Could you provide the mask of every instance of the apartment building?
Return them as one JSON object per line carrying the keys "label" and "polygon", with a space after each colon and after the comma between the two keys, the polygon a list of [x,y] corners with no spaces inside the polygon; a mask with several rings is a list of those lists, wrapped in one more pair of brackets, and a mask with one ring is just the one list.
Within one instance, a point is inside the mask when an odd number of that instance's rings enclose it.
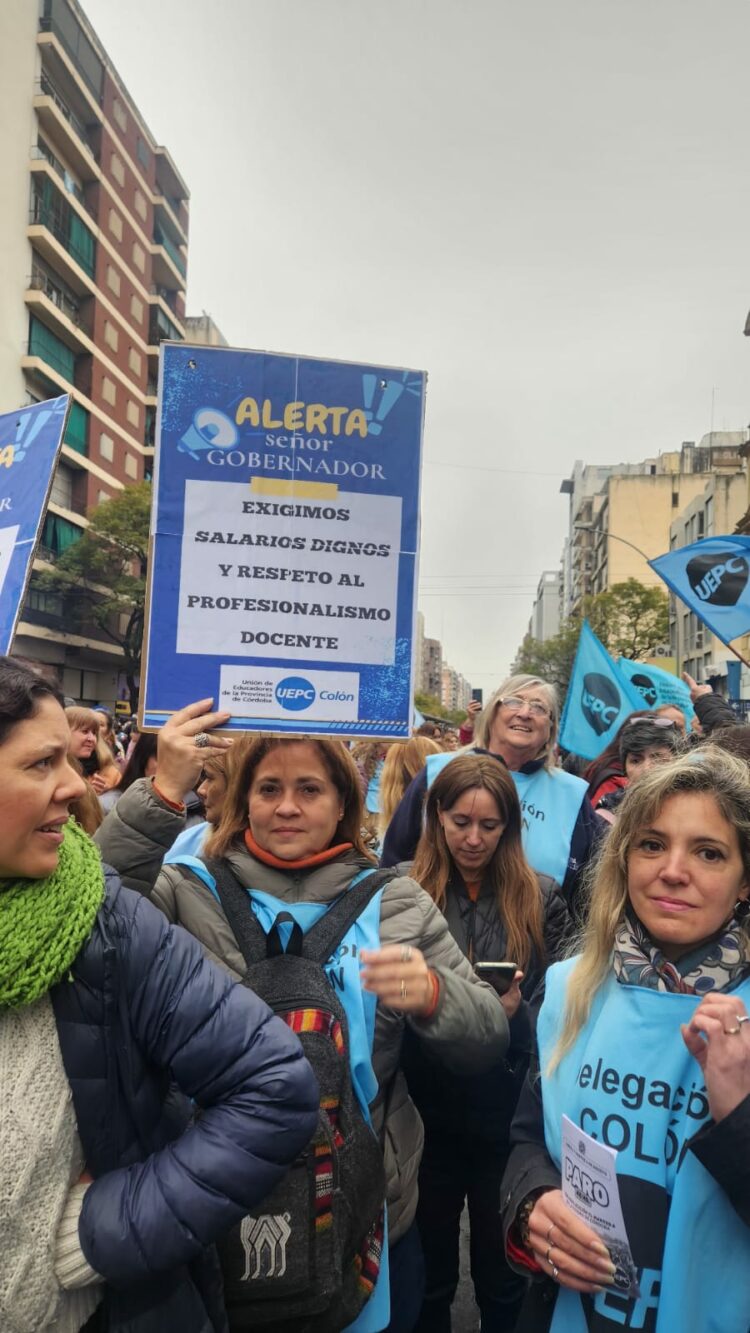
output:
{"label": "apartment building", "polygon": [[452,711],[456,711],[460,709],[466,709],[471,699],[471,685],[462,675],[448,664],[444,664],[442,669],[441,700],[443,707]]}
{"label": "apartment building", "polygon": [[529,624],[528,633],[531,638],[540,642],[545,642],[556,635],[560,628],[560,615],[562,574],[560,570],[543,571],[540,578]]}
{"label": "apartment building", "polygon": [[661,586],[661,581],[647,562],[669,549],[671,523],[693,502],[701,497],[710,478],[744,473],[745,465],[738,451],[746,436],[744,432],[714,432],[703,437],[698,446],[691,442],[684,443],[679,451],[666,452],[640,463],[590,469],[591,481],[587,484],[589,469],[577,464],[572,478],[561,488],[571,496],[568,541],[568,572],[565,580],[566,615],[579,611],[582,599],[634,577],[645,586]]}
{"label": "apartment building", "polygon": [[[742,470],[729,472],[711,474],[701,492],[680,514],[670,526],[670,550],[686,546],[702,539],[732,533],[747,509],[747,478]],[[715,683],[727,676],[727,659],[730,655],[725,645],[708,630],[696,614],[678,599],[670,594],[670,645],[680,669],[688,672],[701,683],[710,680]],[[738,645],[743,655],[747,655],[748,638],[744,635],[744,641]]]}
{"label": "apartment building", "polygon": [[[0,139],[4,169],[4,199],[0,219],[0,411],[67,392],[73,404],[42,537],[41,561],[52,562],[86,529],[88,509],[152,473],[159,341],[185,338],[185,298],[190,194],[167,148],[158,144],[76,0],[4,0],[0,14]],[[58,667],[67,693],[84,700],[114,699],[118,692],[119,653],[98,631],[70,632],[60,600],[31,589],[15,648]]]}

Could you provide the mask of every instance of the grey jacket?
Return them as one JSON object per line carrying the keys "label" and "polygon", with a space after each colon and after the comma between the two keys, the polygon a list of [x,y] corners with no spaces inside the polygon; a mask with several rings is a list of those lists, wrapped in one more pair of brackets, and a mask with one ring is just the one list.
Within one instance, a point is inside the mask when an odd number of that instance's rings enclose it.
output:
{"label": "grey jacket", "polygon": [[[504,1011],[493,990],[479,979],[455,942],[440,911],[416,882],[404,875],[386,884],[381,901],[380,937],[382,946],[401,942],[419,948],[440,979],[440,993],[436,1012],[427,1023],[378,1005],[372,1061],[380,1090],[372,1106],[373,1124],[383,1146],[386,1169],[390,1242],[397,1241],[413,1221],[417,1200],[417,1177],[423,1142],[422,1122],[410,1098],[400,1068],[401,1043],[406,1023],[451,1074],[479,1073],[501,1060],[508,1046],[508,1026]],[[180,831],[184,820],[157,800],[150,783],[142,780],[128,790],[100,829],[98,838],[104,858],[132,883],[132,863],[135,859],[140,874],[148,874],[146,844],[151,840],[153,858],[160,857]],[[171,864],[160,871],[151,895],[170,921],[179,923],[200,941],[207,955],[238,979],[244,975],[244,960],[218,900],[187,868]],[[289,874],[264,865],[239,846],[226,858],[242,884],[287,901],[332,902],[368,862],[354,851],[316,869]],[[107,830],[107,822],[118,814],[120,822]]]}

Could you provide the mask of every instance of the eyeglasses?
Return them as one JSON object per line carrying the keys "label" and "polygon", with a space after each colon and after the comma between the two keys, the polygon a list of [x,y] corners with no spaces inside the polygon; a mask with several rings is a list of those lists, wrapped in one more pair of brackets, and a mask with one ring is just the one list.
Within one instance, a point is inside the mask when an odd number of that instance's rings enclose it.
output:
{"label": "eyeglasses", "polygon": [[658,728],[664,729],[669,728],[676,728],[678,724],[672,719],[661,717],[647,717],[642,716],[638,717],[632,717],[628,718],[625,725],[635,725],[644,724]]}
{"label": "eyeglasses", "polygon": [[503,707],[510,713],[517,713],[526,706],[532,716],[538,718],[542,717],[551,718],[551,711],[539,700],[530,700],[517,696],[509,696],[498,701],[499,705]]}

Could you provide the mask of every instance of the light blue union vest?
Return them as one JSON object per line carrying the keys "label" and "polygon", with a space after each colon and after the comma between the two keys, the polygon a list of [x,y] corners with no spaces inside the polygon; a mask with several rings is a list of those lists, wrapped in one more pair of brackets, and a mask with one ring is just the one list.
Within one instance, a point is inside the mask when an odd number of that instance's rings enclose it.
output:
{"label": "light blue union vest", "polygon": [[[522,843],[527,860],[536,873],[548,875],[562,885],[568,870],[571,843],[575,826],[588,787],[584,781],[558,769],[551,771],[541,768],[530,774],[511,771],[520,801],[522,814]],[[426,761],[427,783],[429,788],[441,770],[457,756],[456,752],[429,756]]]}
{"label": "light blue union vest", "polygon": [[[352,1085],[365,1121],[371,1125],[370,1106],[379,1090],[372,1064],[377,998],[374,994],[364,991],[361,984],[359,955],[362,949],[372,950],[380,948],[381,887],[343,938],[338,949],[325,966],[326,975],[345,1011],[348,1024]],[[323,916],[330,903],[289,902],[257,890],[249,889],[250,906],[267,934],[281,911],[291,915],[305,933]],[[343,1333],[380,1333],[390,1322],[389,1266],[386,1211],[386,1227],[378,1281],[370,1298],[356,1319]],[[220,902],[214,879],[205,863],[197,855],[181,854],[173,847],[168,854],[171,864],[181,864],[194,872]],[[291,922],[280,924],[279,932],[285,949],[292,929]],[[352,879],[350,888],[373,871],[363,870]]]}
{"label": "light blue union vest", "polygon": [[[690,1020],[701,998],[618,984],[612,972],[594,998],[590,1017],[575,1044],[549,1078],[543,1075],[561,1030],[566,986],[576,958],[548,970],[545,999],[537,1021],[546,1147],[558,1168],[561,1163],[561,1120],[563,1113],[590,1135],[618,1150],[617,1169],[625,1223],[639,1278],[641,1297],[631,1301],[609,1290],[593,1298],[559,1288],[551,1333],[613,1333],[623,1328],[652,1333],[747,1333],[750,1326],[750,1231],[739,1218],[725,1194],[686,1145],[710,1117],[702,1071],[684,1046],[679,1027]],[[750,980],[745,980],[732,992],[750,1006]]]}

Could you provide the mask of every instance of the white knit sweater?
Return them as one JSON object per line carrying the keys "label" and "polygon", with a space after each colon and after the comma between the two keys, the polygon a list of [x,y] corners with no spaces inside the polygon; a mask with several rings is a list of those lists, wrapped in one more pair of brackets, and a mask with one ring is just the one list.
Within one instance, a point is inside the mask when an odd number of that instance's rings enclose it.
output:
{"label": "white knit sweater", "polygon": [[86,1187],[77,1184],[83,1165],[70,1089],[64,1070],[52,1006],[48,996],[18,1010],[0,1009],[0,1268],[0,1328],[3,1333],[77,1333],[95,1310],[102,1293],[98,1278],[84,1258],[78,1239],[78,1219]]}

